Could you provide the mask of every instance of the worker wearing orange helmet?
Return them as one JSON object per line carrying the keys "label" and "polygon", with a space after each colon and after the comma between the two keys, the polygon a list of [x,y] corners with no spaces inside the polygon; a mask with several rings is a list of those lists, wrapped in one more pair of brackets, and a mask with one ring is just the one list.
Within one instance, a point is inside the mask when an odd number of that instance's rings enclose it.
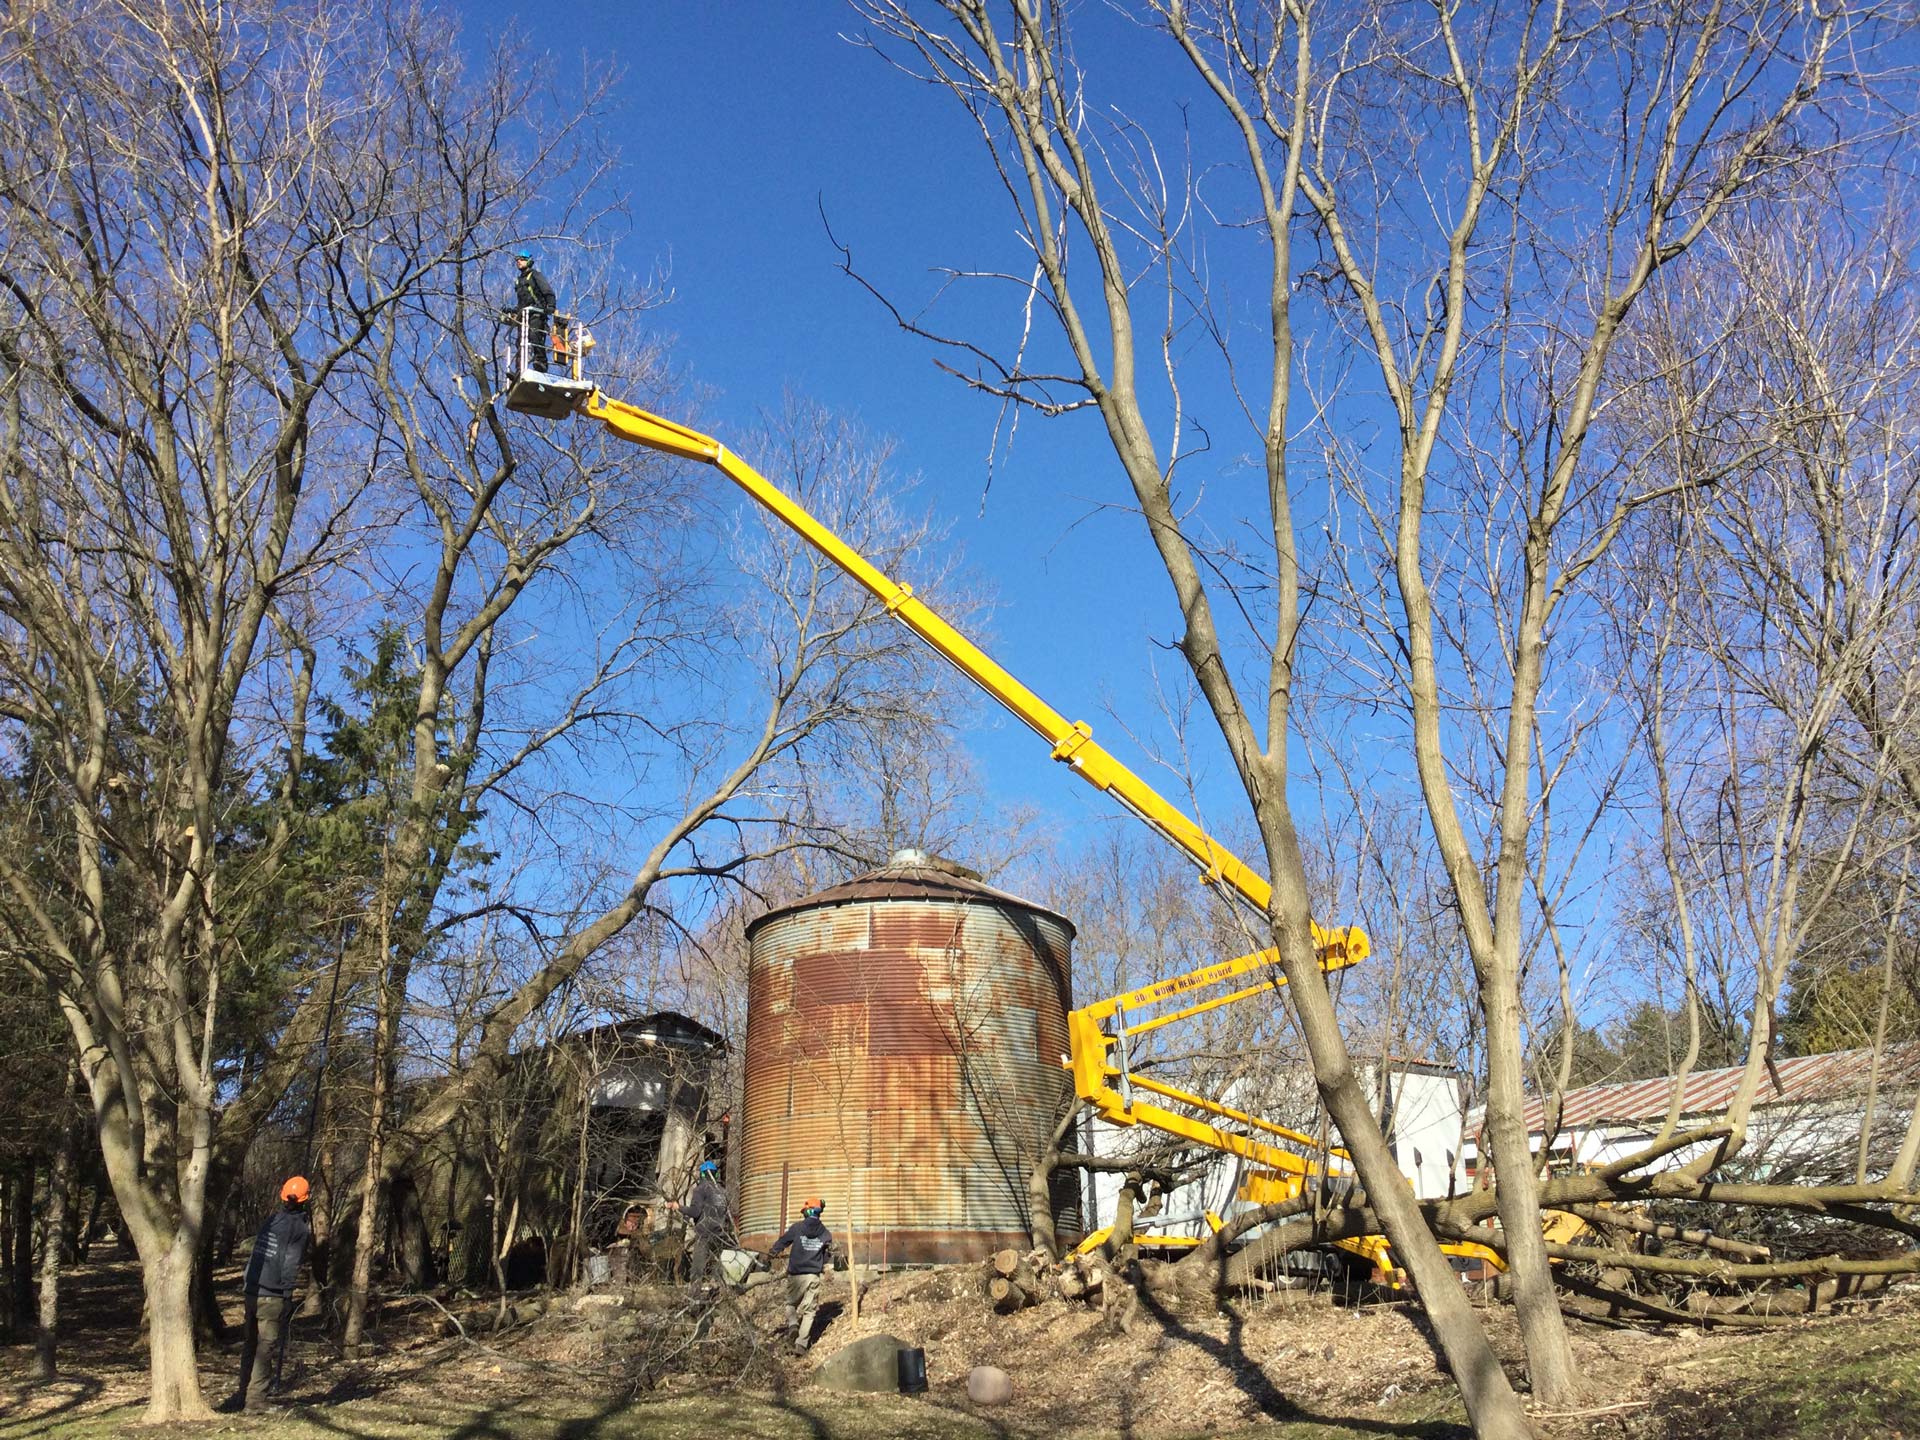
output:
{"label": "worker wearing orange helmet", "polygon": [[804,1354],[810,1345],[824,1271],[831,1259],[832,1235],[821,1219],[825,1203],[817,1197],[802,1201],[802,1218],[783,1233],[768,1252],[770,1259],[790,1249],[786,1274],[787,1309],[786,1327],[796,1353]]}
{"label": "worker wearing orange helmet", "polygon": [[238,1388],[221,1409],[264,1411],[275,1366],[275,1352],[282,1348],[283,1328],[291,1318],[293,1290],[313,1232],[306,1212],[311,1186],[305,1177],[296,1175],[286,1180],[280,1189],[281,1209],[268,1216],[258,1230],[245,1275],[244,1288],[245,1323]]}

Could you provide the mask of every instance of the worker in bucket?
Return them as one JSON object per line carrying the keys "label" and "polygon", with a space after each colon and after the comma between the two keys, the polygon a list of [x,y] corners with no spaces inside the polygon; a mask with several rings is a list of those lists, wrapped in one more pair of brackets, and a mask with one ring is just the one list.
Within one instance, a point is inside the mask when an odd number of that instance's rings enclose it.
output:
{"label": "worker in bucket", "polygon": [[695,1288],[711,1284],[716,1253],[725,1243],[730,1224],[726,1194],[718,1180],[719,1167],[716,1161],[706,1160],[699,1166],[697,1180],[686,1202],[677,1207],[692,1225],[693,1233],[689,1281]]}
{"label": "worker in bucket", "polygon": [[517,253],[515,261],[517,273],[514,294],[515,319],[524,321],[527,344],[523,360],[526,368],[547,372],[550,368],[549,337],[551,318],[556,308],[556,294],[550,283],[534,264],[531,252],[523,249]]}
{"label": "worker in bucket", "polygon": [[802,1203],[800,1220],[787,1228],[768,1252],[770,1259],[790,1249],[786,1274],[786,1330],[797,1354],[805,1353],[811,1342],[823,1274],[831,1257],[832,1235],[821,1219],[825,1203],[819,1198],[809,1198]]}
{"label": "worker in bucket", "polygon": [[307,1211],[311,1186],[305,1177],[296,1175],[286,1180],[280,1190],[281,1208],[267,1217],[258,1230],[244,1278],[244,1331],[237,1392],[222,1405],[222,1410],[264,1411],[279,1356],[284,1347],[283,1334],[293,1314],[293,1293],[312,1233]]}

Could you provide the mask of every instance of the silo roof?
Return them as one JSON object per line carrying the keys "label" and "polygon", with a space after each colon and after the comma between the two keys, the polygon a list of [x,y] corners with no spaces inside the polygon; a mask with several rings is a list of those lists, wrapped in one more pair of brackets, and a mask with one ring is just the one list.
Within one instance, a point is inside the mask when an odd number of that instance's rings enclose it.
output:
{"label": "silo roof", "polygon": [[1078,932],[1071,921],[1050,908],[992,886],[954,865],[917,852],[901,851],[885,865],[770,910],[750,922],[745,930],[749,939],[759,927],[779,917],[825,907],[881,901],[943,901],[982,905],[1010,906],[1052,918],[1065,927],[1070,936]]}

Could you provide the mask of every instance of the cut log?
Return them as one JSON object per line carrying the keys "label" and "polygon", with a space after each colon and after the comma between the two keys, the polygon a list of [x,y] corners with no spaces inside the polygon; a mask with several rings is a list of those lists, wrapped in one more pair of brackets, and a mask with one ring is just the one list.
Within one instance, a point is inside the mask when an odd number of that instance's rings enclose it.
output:
{"label": "cut log", "polygon": [[1013,1249],[1004,1249],[995,1253],[990,1262],[991,1271],[1001,1277],[1009,1279],[1022,1288],[1028,1290],[1038,1290],[1039,1284],[1034,1268],[1025,1256]]}
{"label": "cut log", "polygon": [[995,1277],[988,1285],[988,1294],[998,1312],[1003,1314],[1012,1313],[1031,1305],[1038,1297],[1034,1292],[1026,1289],[1006,1277]]}

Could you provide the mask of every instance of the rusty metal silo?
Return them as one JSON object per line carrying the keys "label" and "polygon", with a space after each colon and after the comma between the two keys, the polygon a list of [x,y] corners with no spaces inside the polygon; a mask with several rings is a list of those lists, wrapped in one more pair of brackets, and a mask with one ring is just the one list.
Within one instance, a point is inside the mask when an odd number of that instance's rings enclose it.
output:
{"label": "rusty metal silo", "polygon": [[[1066,919],[917,851],[899,851],[888,865],[760,917],[749,926],[750,968],[744,1106],[737,1153],[740,1236],[751,1249],[770,1245],[812,1193],[828,1202],[827,1221],[839,1236],[857,1228],[860,1264],[942,1263],[982,1257],[1001,1247],[1028,1244],[1031,1162],[1046,1144],[1072,1086],[1060,1063],[1065,1048],[1073,926]],[[1059,1176],[1050,1201],[1062,1237],[1078,1230],[1078,1205],[1071,1176]]]}

